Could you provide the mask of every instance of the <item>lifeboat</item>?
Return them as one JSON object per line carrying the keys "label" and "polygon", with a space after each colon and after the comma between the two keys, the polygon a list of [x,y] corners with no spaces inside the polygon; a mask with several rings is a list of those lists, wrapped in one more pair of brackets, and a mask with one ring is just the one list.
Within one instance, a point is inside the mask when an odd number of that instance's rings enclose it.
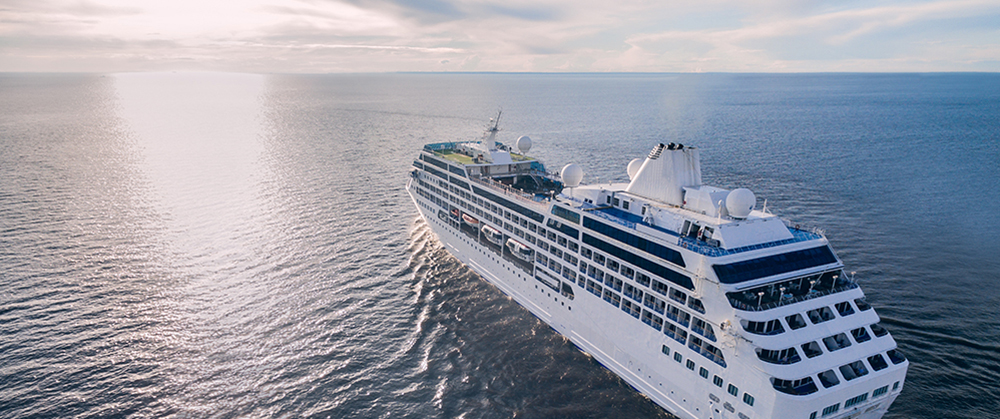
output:
{"label": "lifeboat", "polygon": [[464,223],[470,226],[474,227],[478,227],[480,223],[479,222],[478,220],[472,217],[467,214],[462,214],[462,219]]}
{"label": "lifeboat", "polygon": [[502,245],[503,234],[495,228],[488,225],[483,225],[481,231],[487,240],[497,245]]}
{"label": "lifeboat", "polygon": [[508,239],[507,246],[512,255],[527,262],[533,262],[534,258],[534,251],[525,245],[519,242],[512,239]]}

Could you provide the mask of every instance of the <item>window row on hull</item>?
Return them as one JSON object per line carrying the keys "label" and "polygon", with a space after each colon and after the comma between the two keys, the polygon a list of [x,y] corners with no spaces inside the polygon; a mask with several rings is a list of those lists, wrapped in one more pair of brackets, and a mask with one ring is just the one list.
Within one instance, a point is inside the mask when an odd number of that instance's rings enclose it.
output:
{"label": "window row on hull", "polygon": [[793,380],[789,380],[772,377],[770,380],[773,388],[778,391],[787,394],[801,396],[812,394],[820,390],[816,383],[817,381],[822,384],[823,388],[831,388],[838,385],[843,381],[851,381],[869,374],[869,371],[880,371],[889,367],[886,357],[894,366],[904,362],[905,358],[897,348],[883,354],[877,353],[864,359],[845,364],[839,367],[821,372],[814,377],[809,376]]}

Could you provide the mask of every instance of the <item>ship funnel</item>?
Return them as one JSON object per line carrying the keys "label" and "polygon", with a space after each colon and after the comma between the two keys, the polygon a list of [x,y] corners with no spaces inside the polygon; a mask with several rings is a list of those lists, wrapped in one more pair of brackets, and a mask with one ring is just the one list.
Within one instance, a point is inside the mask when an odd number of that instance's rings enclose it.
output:
{"label": "ship funnel", "polygon": [[683,187],[697,187],[701,185],[700,155],[697,148],[689,147],[671,143],[668,147],[661,143],[654,147],[633,177],[625,191],[654,199],[670,204],[680,206],[684,204],[683,195]]}

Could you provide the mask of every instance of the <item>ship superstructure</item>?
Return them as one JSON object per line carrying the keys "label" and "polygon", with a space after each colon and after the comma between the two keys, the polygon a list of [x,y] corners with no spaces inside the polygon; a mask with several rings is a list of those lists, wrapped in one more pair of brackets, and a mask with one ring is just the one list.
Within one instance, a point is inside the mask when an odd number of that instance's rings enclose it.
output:
{"label": "ship superstructure", "polygon": [[628,164],[629,183],[581,185],[582,168],[570,163],[559,174],[547,172],[542,162],[527,155],[532,141],[521,136],[515,150],[497,141],[499,114],[480,141],[427,144],[415,161],[407,189],[425,221],[454,256],[659,405],[682,418],[880,418],[902,389],[908,363],[857,285],[821,233],[800,228],[756,206],[756,197],[747,189],[728,190],[701,184],[699,149],[676,144],[657,144],[645,158]]}

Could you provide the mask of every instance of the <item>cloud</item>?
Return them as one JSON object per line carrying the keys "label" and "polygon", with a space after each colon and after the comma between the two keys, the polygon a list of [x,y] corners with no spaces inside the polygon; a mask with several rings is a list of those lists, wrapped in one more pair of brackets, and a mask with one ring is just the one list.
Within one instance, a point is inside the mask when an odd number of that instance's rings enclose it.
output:
{"label": "cloud", "polygon": [[993,0],[928,1],[916,3],[888,0],[877,3],[706,0],[697,4],[677,1],[619,0],[615,2],[588,0],[181,0],[135,3],[130,0],[7,0],[0,11],[0,71],[63,70],[108,71],[192,67],[196,69],[281,72],[436,71],[881,71],[1000,70],[997,54],[1000,44],[1000,5]]}

